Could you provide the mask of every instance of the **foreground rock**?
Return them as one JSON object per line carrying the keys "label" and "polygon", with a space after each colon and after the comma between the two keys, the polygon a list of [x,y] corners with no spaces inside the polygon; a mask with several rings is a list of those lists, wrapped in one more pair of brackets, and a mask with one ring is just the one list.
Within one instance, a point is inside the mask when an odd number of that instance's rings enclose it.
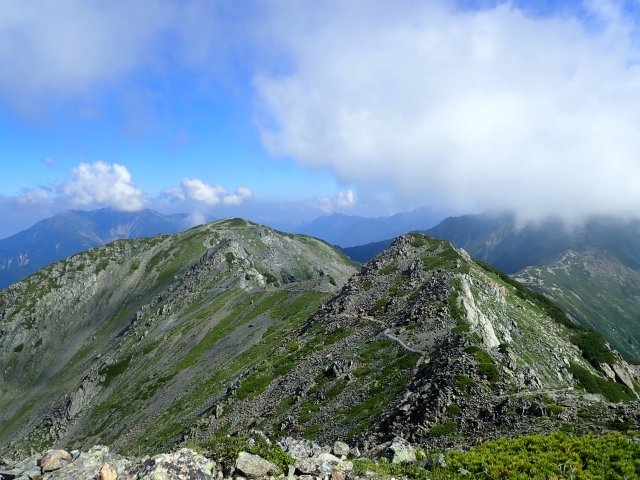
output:
{"label": "foreground rock", "polygon": [[40,462],[41,469],[43,473],[49,472],[57,470],[61,468],[72,461],[72,457],[70,453],[64,450],[52,450],[47,452]]}
{"label": "foreground rock", "polygon": [[[221,459],[210,459],[188,448],[183,448],[174,453],[162,454],[142,459],[130,459],[113,452],[107,446],[95,446],[86,451],[70,453],[64,450],[49,450],[43,455],[36,455],[15,463],[0,463],[0,480],[84,480],[88,479],[111,480],[141,480],[196,479],[200,480],[230,478],[236,479],[243,478],[256,479],[285,478],[282,468],[261,456],[243,451],[239,452],[232,469]],[[338,480],[359,478],[353,471],[353,463],[346,459],[350,449],[349,445],[343,442],[338,442],[332,447],[319,445],[311,441],[286,438],[279,443],[279,448],[290,456],[293,464],[287,466],[287,480],[319,478]],[[330,452],[341,454],[341,458]],[[407,444],[405,448],[413,448]]]}
{"label": "foreground rock", "polygon": [[250,478],[258,478],[271,475],[280,475],[282,472],[279,467],[269,461],[264,459],[257,455],[250,454],[246,452],[240,452],[236,461],[236,469],[243,473],[246,476]]}
{"label": "foreground rock", "polygon": [[147,479],[151,480],[162,479],[206,479],[215,478],[216,470],[216,463],[189,449],[182,449],[177,452],[172,454],[162,454],[148,460],[141,465],[133,468],[126,472],[124,478],[133,479]]}

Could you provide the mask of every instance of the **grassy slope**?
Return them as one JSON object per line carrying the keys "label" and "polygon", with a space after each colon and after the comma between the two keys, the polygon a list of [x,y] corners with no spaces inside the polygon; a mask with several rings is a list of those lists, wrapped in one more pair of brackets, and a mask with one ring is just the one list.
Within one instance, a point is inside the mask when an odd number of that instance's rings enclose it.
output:
{"label": "grassy slope", "polygon": [[566,310],[583,325],[605,333],[612,346],[629,358],[640,358],[640,272],[623,265],[613,257],[597,251],[584,251],[567,253],[560,260],[545,266],[527,268],[516,276],[532,287],[541,290]]}
{"label": "grassy slope", "polygon": [[[12,338],[26,338],[18,347],[5,347],[2,362],[4,375],[0,384],[0,404],[13,406],[4,411],[0,436],[7,440],[17,433],[27,433],[34,425],[33,420],[58,405],[56,399],[78,390],[84,378],[97,393],[91,404],[80,413],[80,422],[68,431],[64,440],[73,444],[108,442],[125,447],[137,444],[139,436],[154,423],[170,433],[156,435],[157,444],[173,438],[209,405],[218,385],[229,383],[230,376],[249,367],[259,345],[264,355],[279,339],[274,329],[284,333],[307,315],[355,270],[351,261],[322,242],[306,237],[280,234],[238,219],[195,228],[184,233],[147,240],[120,241],[61,262],[1,293],[0,302],[8,310],[2,326],[13,330]],[[45,446],[52,440],[42,428],[32,440]],[[178,405],[181,415],[158,416]],[[53,328],[55,337],[45,333]]]}

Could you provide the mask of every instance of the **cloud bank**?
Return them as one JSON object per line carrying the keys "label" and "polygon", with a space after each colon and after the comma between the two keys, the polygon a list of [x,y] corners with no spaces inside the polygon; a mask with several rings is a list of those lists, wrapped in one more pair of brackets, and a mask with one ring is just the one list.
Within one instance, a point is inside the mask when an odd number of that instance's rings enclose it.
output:
{"label": "cloud bank", "polygon": [[[374,188],[391,189],[400,199],[468,211],[508,207],[530,216],[551,214],[572,215],[637,211],[640,205],[640,58],[634,22],[618,3],[605,1],[585,2],[583,16],[532,16],[507,3],[476,11],[460,11],[443,2],[328,2],[304,4],[309,8],[281,8],[272,27],[287,32],[278,44],[292,64],[285,74],[264,73],[255,77],[255,87],[262,104],[262,139],[273,155],[289,156],[306,165],[331,168],[339,180]],[[281,27],[295,24],[293,30]]]}
{"label": "cloud bank", "polygon": [[0,9],[0,65],[0,92],[4,93],[6,99],[22,107],[30,102],[73,94],[89,95],[97,88],[114,81],[143,67],[153,67],[160,57],[158,47],[159,42],[174,26],[177,10],[172,2],[157,0],[115,1],[111,2],[72,0],[37,0],[26,2],[18,0],[4,0]]}

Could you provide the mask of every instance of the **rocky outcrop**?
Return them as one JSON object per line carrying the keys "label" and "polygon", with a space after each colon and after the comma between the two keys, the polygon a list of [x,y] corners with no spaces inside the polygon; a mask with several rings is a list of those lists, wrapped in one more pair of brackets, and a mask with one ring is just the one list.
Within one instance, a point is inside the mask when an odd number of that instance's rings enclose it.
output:
{"label": "rocky outcrop", "polygon": [[276,476],[281,474],[283,472],[275,464],[258,456],[243,451],[239,453],[238,457],[236,460],[235,467],[240,473],[249,478],[258,478],[268,476]]}
{"label": "rocky outcrop", "polygon": [[[113,453],[105,446],[95,446],[86,451],[69,453],[63,450],[49,451],[43,456],[33,456],[7,468],[0,465],[0,480],[25,480],[38,478],[42,480],[84,480],[89,479],[112,480],[156,480],[160,479],[185,480],[203,480],[229,478],[249,478],[253,479],[284,478],[282,470],[271,462],[257,455],[241,451],[235,460],[234,468],[226,468],[219,459],[206,457],[192,450],[184,448],[172,453],[166,453],[143,459],[129,458]],[[348,474],[355,479],[352,462],[335,456],[328,452],[332,448],[289,438],[282,442],[289,453],[298,455],[288,467],[288,480],[330,477],[337,480]],[[349,446],[342,441],[337,450],[349,451]]]}

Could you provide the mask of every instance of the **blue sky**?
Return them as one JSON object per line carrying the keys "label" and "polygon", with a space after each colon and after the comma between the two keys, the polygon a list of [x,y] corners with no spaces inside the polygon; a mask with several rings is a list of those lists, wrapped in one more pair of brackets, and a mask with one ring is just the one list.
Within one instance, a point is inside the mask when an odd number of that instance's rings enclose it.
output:
{"label": "blue sky", "polygon": [[556,2],[422,1],[263,1],[151,0],[102,2],[95,0],[5,0],[0,7],[0,206],[0,238],[67,208],[155,209],[166,212],[189,212],[194,220],[238,214],[290,227],[330,212],[376,216],[425,206],[443,213],[462,213],[509,207],[530,218],[553,214],[575,217],[595,213],[635,213],[640,205],[640,82],[637,3],[602,0]]}

